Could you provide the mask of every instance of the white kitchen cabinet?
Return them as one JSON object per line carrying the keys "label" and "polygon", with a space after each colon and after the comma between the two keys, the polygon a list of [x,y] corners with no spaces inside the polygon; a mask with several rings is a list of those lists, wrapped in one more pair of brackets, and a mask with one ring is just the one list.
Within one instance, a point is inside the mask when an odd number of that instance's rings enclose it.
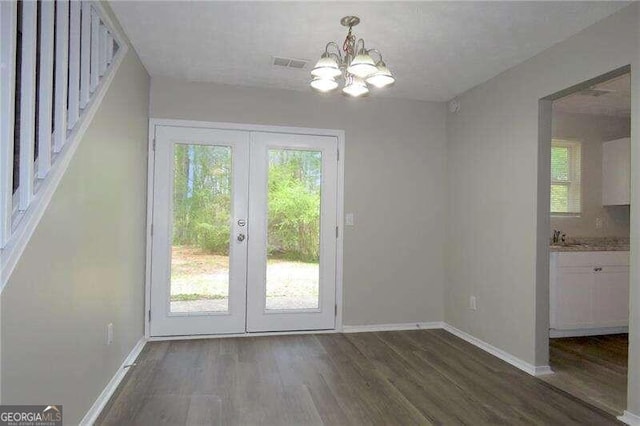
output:
{"label": "white kitchen cabinet", "polygon": [[604,142],[602,146],[603,153],[602,158],[602,195],[603,205],[630,205],[630,138],[623,138],[615,140]]}
{"label": "white kitchen cabinet", "polygon": [[595,283],[595,275],[591,267],[574,267],[572,268],[559,268],[557,277],[556,300],[555,320],[552,325],[552,328],[561,329],[578,329],[592,326],[593,322],[593,302]]}
{"label": "white kitchen cabinet", "polygon": [[615,331],[621,332],[628,326],[629,308],[629,252],[551,252],[550,289],[550,315],[551,337],[602,334]]}
{"label": "white kitchen cabinet", "polygon": [[602,266],[602,270],[593,274],[596,278],[594,285],[593,298],[593,323],[600,327],[613,327],[628,326],[629,316],[629,290],[630,278],[628,266]]}

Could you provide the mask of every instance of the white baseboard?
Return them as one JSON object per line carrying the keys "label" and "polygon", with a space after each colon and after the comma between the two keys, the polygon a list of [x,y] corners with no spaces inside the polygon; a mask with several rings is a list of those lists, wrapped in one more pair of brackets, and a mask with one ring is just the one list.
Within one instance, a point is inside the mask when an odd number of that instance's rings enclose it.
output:
{"label": "white baseboard", "polygon": [[593,328],[585,329],[562,330],[552,329],[549,330],[549,334],[550,338],[576,337],[581,336],[591,336],[613,334],[619,334],[628,333],[628,326],[621,326],[619,327]]}
{"label": "white baseboard", "polygon": [[549,366],[535,366],[517,357],[475,337],[452,326],[446,323],[445,322],[443,328],[447,331],[500,359],[533,376],[548,374],[552,374],[553,372]]}
{"label": "white baseboard", "polygon": [[640,416],[625,410],[622,416],[617,417],[617,419],[626,424],[630,426],[640,426]]}
{"label": "white baseboard", "polygon": [[417,323],[406,323],[384,324],[360,325],[343,325],[342,333],[349,333],[372,332],[385,331],[401,331],[408,330],[431,329],[442,329],[445,323],[441,322],[419,322]]}
{"label": "white baseboard", "polygon": [[89,426],[94,424],[103,409],[124,377],[127,371],[126,366],[132,364],[136,359],[146,344],[146,338],[141,338],[130,352],[112,378],[81,421],[80,420],[80,425],[85,426]]}
{"label": "white baseboard", "polygon": [[534,371],[533,375],[536,376],[540,376],[544,375],[555,374],[554,373],[550,366],[546,365],[548,366],[534,366]]}

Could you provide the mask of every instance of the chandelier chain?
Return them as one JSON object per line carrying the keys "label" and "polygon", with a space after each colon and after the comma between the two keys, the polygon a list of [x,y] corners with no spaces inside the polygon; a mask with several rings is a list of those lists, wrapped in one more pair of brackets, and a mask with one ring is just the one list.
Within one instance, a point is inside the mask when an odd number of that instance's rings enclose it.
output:
{"label": "chandelier chain", "polygon": [[348,34],[347,35],[343,44],[343,50],[345,53],[346,57],[352,56],[354,55],[354,51],[353,47],[355,44],[355,38],[356,38],[352,33],[352,26],[349,26]]}

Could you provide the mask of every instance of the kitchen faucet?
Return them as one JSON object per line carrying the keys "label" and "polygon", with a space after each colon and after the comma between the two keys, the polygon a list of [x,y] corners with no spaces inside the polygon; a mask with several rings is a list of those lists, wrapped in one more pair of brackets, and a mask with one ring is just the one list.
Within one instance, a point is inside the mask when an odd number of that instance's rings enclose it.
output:
{"label": "kitchen faucet", "polygon": [[554,230],[553,233],[552,244],[557,244],[562,241],[562,245],[566,243],[566,234],[559,230]]}

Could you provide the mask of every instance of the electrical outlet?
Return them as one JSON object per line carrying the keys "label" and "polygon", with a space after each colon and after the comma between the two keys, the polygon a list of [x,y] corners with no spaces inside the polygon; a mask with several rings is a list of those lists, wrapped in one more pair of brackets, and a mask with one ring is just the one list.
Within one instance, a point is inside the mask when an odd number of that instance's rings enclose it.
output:
{"label": "electrical outlet", "polygon": [[353,226],[354,224],[354,214],[352,213],[347,213],[345,216],[345,225],[349,226]]}
{"label": "electrical outlet", "polygon": [[470,296],[469,305],[469,309],[474,310],[474,311],[477,310],[477,303],[476,296]]}
{"label": "electrical outlet", "polygon": [[107,345],[109,345],[113,343],[113,325],[114,324],[110,323],[108,324],[107,325]]}
{"label": "electrical outlet", "polygon": [[597,229],[601,229],[603,226],[603,219],[599,217],[595,219],[595,228]]}

